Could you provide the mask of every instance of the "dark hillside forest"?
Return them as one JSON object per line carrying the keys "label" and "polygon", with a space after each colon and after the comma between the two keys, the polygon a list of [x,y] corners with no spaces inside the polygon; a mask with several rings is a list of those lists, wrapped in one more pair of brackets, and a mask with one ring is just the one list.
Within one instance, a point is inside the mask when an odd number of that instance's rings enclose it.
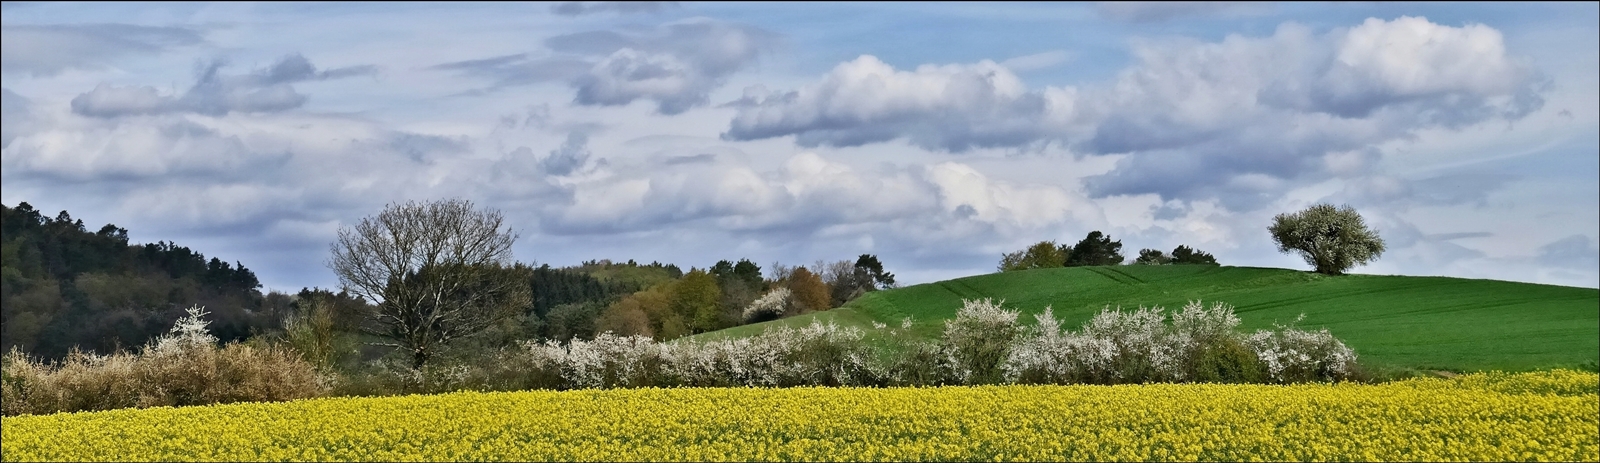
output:
{"label": "dark hillside forest", "polygon": [[[61,360],[74,348],[101,354],[136,350],[167,330],[193,305],[204,307],[211,332],[224,343],[265,335],[266,340],[286,339],[285,322],[308,310],[308,301],[323,300],[332,311],[331,330],[347,346],[368,344],[375,307],[351,294],[318,288],[304,288],[298,294],[262,293],[256,275],[238,261],[232,264],[173,243],[129,244],[127,230],[108,223],[93,232],[64,210],[51,219],[24,201],[14,208],[0,205],[0,265],[0,310],[3,314],[0,349],[16,349],[43,360]],[[772,279],[763,278],[761,267],[744,259],[686,272],[674,264],[625,262],[602,259],[562,268],[517,264],[503,269],[530,286],[531,303],[462,347],[468,351],[509,346],[524,339],[588,339],[607,330],[666,339],[749,323],[743,311],[760,296],[779,286],[795,289],[796,298],[782,302],[775,317],[829,309],[893,281],[873,256],[863,256],[861,261],[818,262],[808,270],[774,264]],[[374,360],[384,349],[360,348],[361,355],[346,359],[357,362]],[[678,284],[696,274],[692,283]]]}
{"label": "dark hillside forest", "polygon": [[103,354],[138,347],[169,328],[192,305],[202,305],[210,314],[212,333],[224,341],[241,340],[253,334],[278,329],[292,299],[283,294],[262,295],[256,275],[240,263],[231,264],[170,242],[129,245],[127,230],[108,223],[93,233],[65,210],[51,219],[25,202],[13,208],[0,205],[0,303],[3,328],[0,333],[0,348],[8,350],[14,347],[46,359],[60,359],[74,347]]}

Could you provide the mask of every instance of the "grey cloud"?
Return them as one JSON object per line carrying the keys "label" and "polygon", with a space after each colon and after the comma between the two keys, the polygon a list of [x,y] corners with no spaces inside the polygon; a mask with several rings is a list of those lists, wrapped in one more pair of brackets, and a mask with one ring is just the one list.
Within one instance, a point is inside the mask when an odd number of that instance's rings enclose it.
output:
{"label": "grey cloud", "polygon": [[1535,261],[1543,265],[1591,270],[1600,267],[1600,250],[1596,247],[1594,239],[1583,235],[1571,235],[1540,247]]}
{"label": "grey cloud", "polygon": [[1488,205],[1488,197],[1518,178],[1512,175],[1498,172],[1464,171],[1416,179],[1410,179],[1381,174],[1376,174],[1347,179],[1344,191],[1336,195],[1334,199],[1360,206],[1377,206],[1407,208],[1413,206],[1455,206],[1468,205],[1482,207]]}
{"label": "grey cloud", "polygon": [[203,39],[198,31],[179,27],[155,27],[124,24],[84,24],[80,25],[0,25],[0,72],[7,74],[28,74],[36,76],[50,76],[67,69],[98,69],[125,55],[160,53],[175,48],[202,43]]}
{"label": "grey cloud", "polygon": [[650,34],[625,35],[613,32],[593,32],[554,37],[545,42],[555,51],[601,57],[588,72],[572,82],[578,91],[575,102],[588,105],[621,105],[640,99],[655,100],[661,114],[677,114],[707,103],[709,93],[722,84],[724,78],[752,62],[777,39],[773,34],[751,27],[711,20],[699,19],[667,25]]}
{"label": "grey cloud", "polygon": [[307,97],[297,92],[290,84],[311,80],[321,80],[373,74],[377,69],[371,65],[339,68],[319,72],[307,59],[297,53],[284,57],[270,66],[243,75],[225,75],[220,72],[226,63],[215,60],[204,67],[193,86],[181,95],[162,95],[156,88],[148,86],[117,86],[103,84],[71,100],[72,111],[80,115],[103,118],[185,112],[219,116],[234,112],[254,113],[283,111],[300,107],[307,101]]}
{"label": "grey cloud", "polygon": [[[557,149],[551,151],[548,157],[541,161],[540,165],[546,173],[557,176],[566,176],[578,173],[587,168],[591,170],[596,167],[596,163],[591,163],[592,154],[587,146],[589,138],[587,133],[580,131],[574,131],[569,133],[564,143]],[[603,164],[605,160],[601,159],[597,163]]]}
{"label": "grey cloud", "polygon": [[1452,205],[1473,204],[1479,206],[1485,205],[1489,194],[1499,189],[1516,178],[1508,174],[1485,172],[1465,172],[1433,177],[1413,182],[1411,187],[1418,202],[1431,205]]}
{"label": "grey cloud", "polygon": [[1427,234],[1423,238],[1434,241],[1447,241],[1459,239],[1492,237],[1494,233],[1486,232],[1458,232],[1456,233]]}
{"label": "grey cloud", "polygon": [[1259,2],[1212,2],[1190,1],[1156,2],[1128,2],[1096,2],[1095,9],[1101,16],[1114,20],[1139,23],[1158,22],[1187,17],[1198,17],[1220,15],[1232,15],[1264,12],[1270,9],[1270,5]]}
{"label": "grey cloud", "polygon": [[1156,220],[1171,220],[1183,217],[1189,213],[1192,207],[1185,203],[1177,201],[1169,201],[1157,206],[1152,213],[1152,218]]}
{"label": "grey cloud", "polygon": [[716,155],[709,153],[703,153],[695,155],[676,156],[669,158],[664,162],[668,165],[691,164],[702,163],[712,163],[716,162]]}
{"label": "grey cloud", "polygon": [[624,105],[640,99],[656,102],[660,114],[677,114],[708,103],[708,93],[722,85],[726,77],[754,61],[778,40],[774,34],[752,27],[700,18],[642,31],[591,31],[551,37],[544,44],[557,55],[537,59],[524,53],[435,65],[430,69],[447,70],[491,79],[495,82],[485,92],[511,86],[556,81],[566,82],[576,90],[575,103],[585,105]]}
{"label": "grey cloud", "polygon": [[551,11],[559,15],[574,16],[607,12],[614,12],[619,14],[642,13],[654,13],[679,6],[677,2],[631,1],[603,1],[599,2],[561,2],[551,6]]}
{"label": "grey cloud", "polygon": [[530,105],[523,114],[505,114],[500,117],[498,127],[502,129],[512,129],[543,128],[549,126],[552,118],[549,105],[545,102],[537,105]]}
{"label": "grey cloud", "polygon": [[432,66],[428,69],[456,71],[465,74],[486,77],[495,82],[488,88],[474,93],[497,90],[506,87],[554,81],[568,81],[576,78],[587,72],[594,66],[592,62],[581,59],[568,57],[534,58],[525,53],[521,53],[488,58],[447,63]]}
{"label": "grey cloud", "polygon": [[390,134],[381,141],[390,152],[401,154],[416,162],[425,164],[445,155],[466,153],[471,148],[464,137],[458,139],[439,136],[396,131]]}
{"label": "grey cloud", "polygon": [[487,70],[499,69],[509,65],[526,62],[530,59],[526,53],[519,53],[473,60],[466,60],[447,63],[431,66],[427,69],[475,71],[481,72]]}

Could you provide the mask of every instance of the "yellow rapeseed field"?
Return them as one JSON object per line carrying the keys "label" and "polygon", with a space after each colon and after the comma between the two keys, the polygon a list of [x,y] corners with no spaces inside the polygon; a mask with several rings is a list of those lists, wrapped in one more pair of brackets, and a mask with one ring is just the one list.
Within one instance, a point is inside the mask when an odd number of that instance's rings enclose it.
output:
{"label": "yellow rapeseed field", "polygon": [[317,399],[294,402],[128,410],[3,418],[0,440],[4,460],[208,460],[212,461],[303,460],[421,461],[426,460],[553,460],[557,461],[724,460],[1267,460],[1600,461],[1600,375],[1556,371],[1511,375],[1467,375],[1453,380],[1421,379],[1384,384],[1044,386],[943,387],[939,388],[637,389],[495,393],[466,392],[428,396]]}

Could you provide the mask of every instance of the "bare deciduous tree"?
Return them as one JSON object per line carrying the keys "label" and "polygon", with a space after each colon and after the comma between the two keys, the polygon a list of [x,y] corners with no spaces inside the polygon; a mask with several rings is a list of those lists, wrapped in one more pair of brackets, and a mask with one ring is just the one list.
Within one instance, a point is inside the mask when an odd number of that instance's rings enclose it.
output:
{"label": "bare deciduous tree", "polygon": [[378,309],[367,332],[390,340],[384,344],[410,352],[413,368],[419,368],[431,357],[444,349],[452,340],[478,334],[512,310],[527,305],[528,285],[504,266],[511,261],[511,247],[517,236],[509,227],[504,227],[502,215],[497,211],[476,211],[469,200],[446,200],[421,203],[391,204],[376,216],[364,218],[353,228],[341,228],[337,239],[331,246],[332,258],[328,263],[346,290],[377,303]]}

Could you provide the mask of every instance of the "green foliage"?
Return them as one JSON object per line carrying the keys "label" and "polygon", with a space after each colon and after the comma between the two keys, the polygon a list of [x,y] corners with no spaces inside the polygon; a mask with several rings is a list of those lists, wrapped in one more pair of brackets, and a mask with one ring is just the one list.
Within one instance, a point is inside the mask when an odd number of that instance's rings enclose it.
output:
{"label": "green foliage", "polygon": [[1319,273],[1338,276],[1356,265],[1363,265],[1377,259],[1385,249],[1385,244],[1375,231],[1368,228],[1359,214],[1349,206],[1337,207],[1326,204],[1318,204],[1296,213],[1277,214],[1268,229],[1280,252],[1298,254]]}
{"label": "green foliage", "polygon": [[64,210],[52,220],[25,202],[14,208],[0,205],[0,326],[0,348],[18,348],[45,360],[62,360],[74,347],[98,354],[110,354],[123,347],[138,346],[153,338],[183,314],[181,308],[198,304],[213,308],[215,335],[226,341],[238,341],[257,333],[276,331],[287,310],[284,295],[262,295],[255,274],[238,262],[231,264],[167,242],[130,246],[126,229],[107,224],[93,233]]}
{"label": "green foliage", "polygon": [[590,274],[575,270],[552,268],[546,264],[531,270],[528,276],[529,289],[532,296],[532,312],[541,318],[547,316],[551,309],[560,305],[596,301],[605,301],[616,296],[640,289],[632,287],[631,280],[619,279],[603,280]]}
{"label": "green foliage", "polygon": [[547,339],[559,340],[582,339],[591,339],[596,332],[598,318],[607,306],[595,301],[587,301],[560,305],[553,308],[545,319],[543,337]]}
{"label": "green foliage", "polygon": [[1172,253],[1171,263],[1182,265],[1189,264],[1214,265],[1218,264],[1214,257],[1208,253],[1190,248],[1185,245],[1179,245]]}
{"label": "green foliage", "polygon": [[761,285],[763,281],[760,266],[747,259],[740,259],[737,264],[724,260],[719,261],[709,269],[709,273],[718,279],[719,284],[726,285],[736,281],[752,287]]}
{"label": "green foliage", "polygon": [[285,342],[298,353],[301,358],[317,368],[326,370],[333,364],[335,353],[335,302],[322,297],[315,297],[309,300],[299,301],[298,310],[284,322]]}
{"label": "green foliage", "polygon": [[898,286],[892,273],[885,271],[882,263],[875,255],[867,254],[862,254],[858,258],[854,265],[858,273],[863,273],[870,278],[871,283],[878,289],[890,289]]}
{"label": "green foliage", "polygon": [[685,273],[676,265],[653,262],[649,264],[639,264],[631,260],[624,263],[615,263],[608,259],[584,261],[580,266],[566,268],[570,271],[590,275],[604,282],[613,283],[626,290],[633,291],[681,278]]}
{"label": "green foliage", "polygon": [[1042,268],[1055,268],[1062,267],[1069,257],[1071,250],[1063,245],[1059,246],[1053,241],[1042,241],[1023,250],[1003,255],[999,267],[1001,272]]}
{"label": "green foliage", "polygon": [[1135,259],[1134,264],[1143,265],[1165,265],[1173,263],[1173,258],[1165,255],[1162,251],[1151,249],[1142,249],[1139,253],[1139,257]]}
{"label": "green foliage", "polygon": [[1122,245],[1120,241],[1113,241],[1106,235],[1099,231],[1092,231],[1085,238],[1074,245],[1065,260],[1064,266],[1070,267],[1085,266],[1119,265],[1126,259],[1120,252]]}
{"label": "green foliage", "polygon": [[1200,345],[1190,367],[1190,371],[1194,372],[1194,380],[1200,382],[1227,383],[1264,383],[1268,377],[1266,368],[1254,352],[1236,338],[1224,337],[1211,340]]}
{"label": "green foliage", "polygon": [[717,329],[721,319],[720,291],[715,277],[705,271],[698,269],[691,269],[675,286],[668,304],[671,310],[685,321],[691,331],[697,333]]}
{"label": "green foliage", "polygon": [[711,330],[735,326],[741,323],[743,309],[756,299],[765,290],[766,284],[762,276],[760,266],[747,259],[740,259],[737,263],[721,260],[711,267],[709,272],[715,279],[720,290],[719,302],[720,312]]}

